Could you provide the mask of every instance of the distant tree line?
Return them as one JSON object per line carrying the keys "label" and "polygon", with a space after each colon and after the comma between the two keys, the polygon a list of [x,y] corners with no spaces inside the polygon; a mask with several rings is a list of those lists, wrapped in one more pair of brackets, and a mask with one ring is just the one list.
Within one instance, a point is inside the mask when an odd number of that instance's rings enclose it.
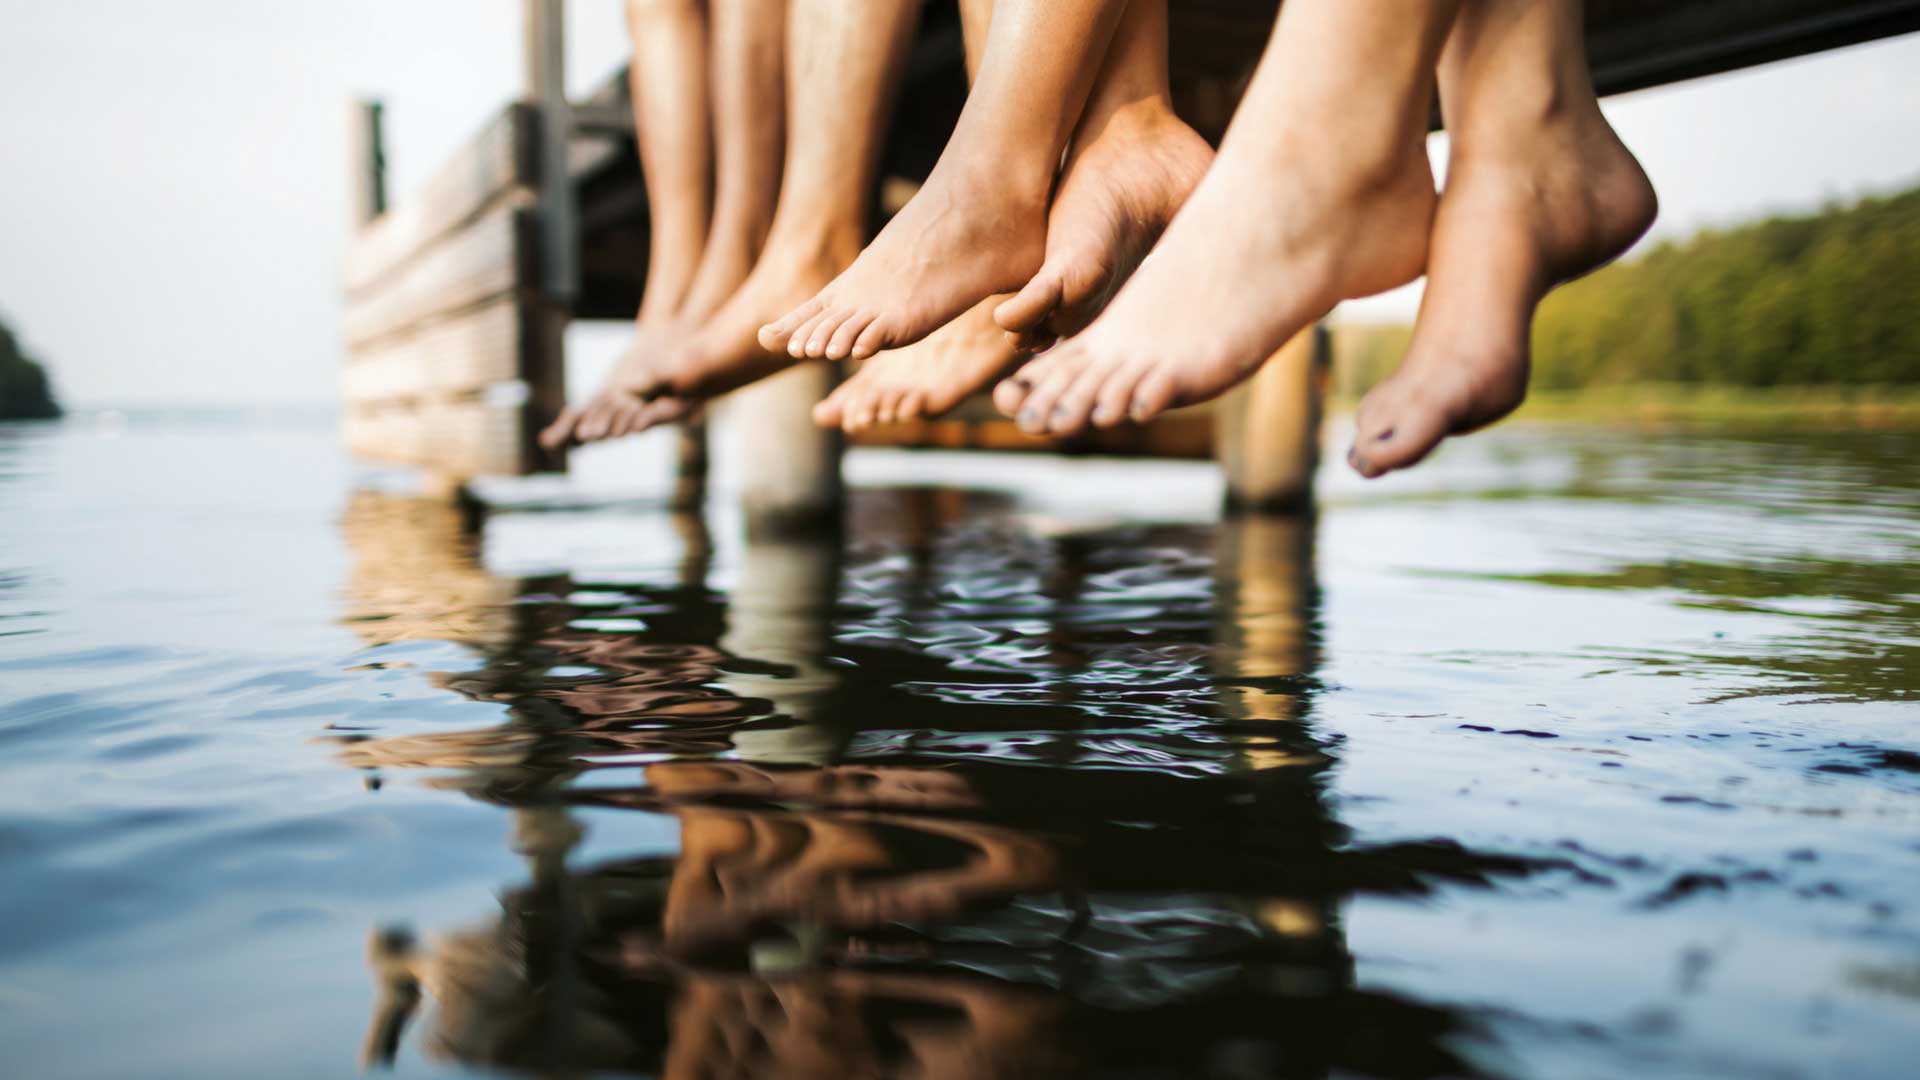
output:
{"label": "distant tree line", "polygon": [[62,415],[53,395],[47,374],[40,365],[25,355],[12,331],[0,322],[0,420],[51,419]]}
{"label": "distant tree line", "polygon": [[[1891,384],[1920,385],[1920,187],[1891,197],[1871,198],[1804,216],[1776,217],[1729,229],[1705,231],[1684,242],[1668,242],[1558,290],[1541,306],[1533,335],[1534,387],[1555,390],[1654,382],[1743,387]],[[1409,331],[1403,327],[1368,327],[1346,334],[1342,389],[1358,390],[1390,372],[1403,354]]]}

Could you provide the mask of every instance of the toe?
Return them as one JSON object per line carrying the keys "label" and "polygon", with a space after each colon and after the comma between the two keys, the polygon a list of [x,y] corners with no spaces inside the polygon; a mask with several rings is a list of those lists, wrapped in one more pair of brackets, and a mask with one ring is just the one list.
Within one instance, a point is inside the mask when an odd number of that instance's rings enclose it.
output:
{"label": "toe", "polygon": [[919,419],[927,414],[927,393],[919,389],[912,389],[903,394],[896,406],[896,422],[905,422]]}
{"label": "toe", "polygon": [[774,322],[762,327],[757,335],[761,346],[769,351],[782,351],[795,333],[802,325],[810,321],[822,311],[826,304],[817,295]]}
{"label": "toe", "polygon": [[1149,365],[1141,362],[1131,362],[1112,373],[1101,385],[1096,395],[1090,419],[1094,426],[1102,428],[1114,428],[1127,419],[1131,402],[1142,379],[1149,370]]}
{"label": "toe", "polygon": [[1052,361],[1057,354],[1050,353],[1029,361],[1013,374],[996,385],[993,392],[993,401],[997,409],[1004,415],[1010,418],[1016,417],[1021,407],[1052,365]]}
{"label": "toe", "polygon": [[1038,327],[1061,302],[1062,285],[1058,275],[1043,267],[1041,273],[1033,279],[1016,295],[998,306],[992,314],[996,323],[1010,332],[1022,332]]}
{"label": "toe", "polygon": [[1108,292],[1111,275],[1103,263],[1096,259],[1089,259],[1077,264],[1081,268],[1075,272],[1063,275],[1059,305],[1048,320],[1047,329],[1061,337],[1073,336],[1086,328],[1099,313]]}
{"label": "toe", "polygon": [[842,384],[821,401],[815,405],[812,411],[812,419],[817,426],[824,428],[840,427],[845,413],[845,401],[849,392],[849,384]]}
{"label": "toe", "polygon": [[857,433],[872,427],[875,421],[876,405],[876,397],[869,391],[861,395],[848,409],[847,429],[849,433]]}
{"label": "toe", "polygon": [[610,418],[608,410],[604,402],[596,399],[583,410],[581,418],[575,429],[576,438],[583,443],[595,441],[605,437],[608,431]]}
{"label": "toe", "polygon": [[858,338],[876,319],[875,314],[863,312],[856,314],[842,322],[824,348],[823,355],[830,360],[843,360],[849,357]]}
{"label": "toe", "polygon": [[[807,358],[817,359],[826,355],[828,344],[840,329],[855,314],[847,309],[836,308],[830,310],[812,323],[804,336],[803,355]],[[796,334],[794,341],[801,341],[803,336]]]}
{"label": "toe", "polygon": [[660,397],[647,402],[636,415],[631,425],[631,431],[636,434],[660,425],[686,420],[695,415],[699,408],[699,403],[682,398]]}
{"label": "toe", "polygon": [[897,345],[895,329],[889,319],[878,317],[867,325],[853,342],[848,353],[848,358],[856,360],[864,360],[887,348]]}
{"label": "toe", "polygon": [[1163,368],[1153,367],[1143,374],[1131,395],[1131,401],[1127,408],[1127,417],[1136,423],[1144,423],[1157,417],[1173,406],[1177,398],[1178,387],[1173,376]]}
{"label": "toe", "polygon": [[607,437],[616,438],[635,432],[637,423],[647,407],[637,399],[630,399],[619,403],[610,410]]}
{"label": "toe", "polygon": [[1058,359],[1043,379],[1036,382],[1033,390],[1020,407],[1017,420],[1021,428],[1030,434],[1043,435],[1049,432],[1049,419],[1059,401],[1076,380],[1085,365],[1076,354],[1065,354]]}
{"label": "toe", "polygon": [[1114,373],[1113,365],[1096,359],[1082,366],[1078,374],[1061,393],[1048,414],[1047,431],[1054,436],[1069,436],[1078,434],[1086,428],[1089,417],[1101,388]]}
{"label": "toe", "polygon": [[1448,433],[1449,426],[1443,411],[1412,402],[1389,400],[1363,402],[1357,423],[1355,440],[1348,456],[1349,464],[1364,477],[1371,479],[1392,471],[1412,466],[1428,455]]}
{"label": "toe", "polygon": [[831,310],[821,310],[816,312],[806,320],[795,327],[791,334],[787,336],[784,351],[795,360],[804,358],[807,345],[816,326],[833,315]]}
{"label": "toe", "polygon": [[570,442],[579,419],[579,413],[572,408],[564,409],[557,419],[542,431],[539,437],[540,444],[548,453],[556,453],[562,449]]}

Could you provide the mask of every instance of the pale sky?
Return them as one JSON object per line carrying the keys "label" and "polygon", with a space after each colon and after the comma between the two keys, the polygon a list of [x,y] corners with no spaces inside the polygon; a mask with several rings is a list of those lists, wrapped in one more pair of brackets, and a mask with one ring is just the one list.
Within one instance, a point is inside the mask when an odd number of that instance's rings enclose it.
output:
{"label": "pale sky", "polygon": [[[337,268],[347,228],[344,102],[356,93],[386,100],[390,191],[400,199],[515,91],[519,83],[518,0],[0,0],[0,314],[50,367],[65,400],[77,404],[327,402],[333,398],[339,357]],[[1920,35],[1613,100],[1607,112],[1656,180],[1664,206],[1657,235],[1683,235],[1701,227],[1920,183]],[[627,52],[619,0],[574,0],[570,5],[569,78],[577,89],[600,81]],[[1359,319],[1403,317],[1413,301],[1405,292],[1348,312]]]}

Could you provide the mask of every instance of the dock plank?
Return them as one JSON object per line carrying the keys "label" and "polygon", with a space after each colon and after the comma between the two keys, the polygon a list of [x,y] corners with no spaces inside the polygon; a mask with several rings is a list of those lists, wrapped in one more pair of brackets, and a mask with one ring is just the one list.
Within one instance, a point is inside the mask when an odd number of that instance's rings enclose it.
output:
{"label": "dock plank", "polygon": [[344,340],[354,349],[413,328],[424,320],[515,293],[536,279],[530,268],[538,246],[533,211],[522,198],[498,206],[463,230],[439,242],[407,264],[401,272],[363,296],[349,298],[343,322]]}
{"label": "dock plank", "polygon": [[418,398],[455,396],[483,390],[494,384],[520,378],[519,364],[527,330],[526,306],[515,297],[505,297],[477,308],[430,321],[401,334],[352,351],[342,372],[342,396],[349,404],[364,405]]}
{"label": "dock plank", "polygon": [[353,236],[343,266],[344,285],[349,295],[362,294],[394,275],[437,241],[479,216],[505,194],[518,187],[531,187],[537,182],[537,111],[522,102],[509,105],[435,173],[423,186]]}
{"label": "dock plank", "polygon": [[434,402],[418,407],[403,405],[347,409],[342,418],[343,436],[350,453],[358,457],[395,464],[415,466],[444,477],[465,478],[480,475],[514,475],[525,471],[522,409],[515,405],[495,404],[476,398],[467,400]]}

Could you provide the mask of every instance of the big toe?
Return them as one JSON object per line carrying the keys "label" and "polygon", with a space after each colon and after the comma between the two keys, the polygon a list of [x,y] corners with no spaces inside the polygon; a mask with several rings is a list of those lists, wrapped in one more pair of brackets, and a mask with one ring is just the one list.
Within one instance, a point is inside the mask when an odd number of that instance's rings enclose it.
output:
{"label": "big toe", "polygon": [[1446,436],[1449,426],[1444,411],[1395,387],[1382,386],[1369,393],[1357,414],[1355,439],[1348,455],[1349,464],[1364,477],[1371,479],[1418,463]]}
{"label": "big toe", "polygon": [[1062,284],[1058,275],[1049,267],[1044,267],[1019,293],[995,307],[993,319],[1002,328],[1013,333],[1022,333],[1038,328],[1060,304],[1062,295]]}

